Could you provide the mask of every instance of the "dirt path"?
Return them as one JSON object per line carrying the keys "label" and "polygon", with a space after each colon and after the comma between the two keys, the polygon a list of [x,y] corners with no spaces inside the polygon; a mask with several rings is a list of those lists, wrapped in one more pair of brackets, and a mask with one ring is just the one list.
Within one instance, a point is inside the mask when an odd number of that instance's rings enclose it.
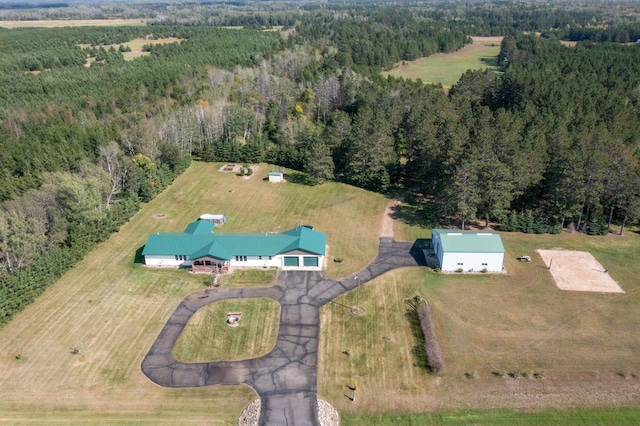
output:
{"label": "dirt path", "polygon": [[380,237],[390,238],[394,238],[394,232],[393,228],[394,224],[394,216],[396,208],[402,203],[402,198],[396,198],[391,201],[388,205],[386,209],[384,214],[380,233]]}

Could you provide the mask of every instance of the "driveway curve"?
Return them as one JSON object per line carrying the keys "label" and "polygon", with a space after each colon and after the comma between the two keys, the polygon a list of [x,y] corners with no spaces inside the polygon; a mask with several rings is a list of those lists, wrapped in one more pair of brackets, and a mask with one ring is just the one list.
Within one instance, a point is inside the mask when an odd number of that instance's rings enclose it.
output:
{"label": "driveway curve", "polygon": [[[380,238],[378,254],[370,264],[360,271],[341,280],[330,280],[319,272],[295,271],[280,271],[275,285],[269,287],[238,289],[208,289],[191,294],[182,300],[165,325],[142,362],[141,371],[153,382],[161,386],[177,388],[191,388],[218,384],[227,385],[247,384],[257,392],[261,400],[260,425],[318,425],[317,400],[317,370],[320,323],[320,308],[337,297],[393,269],[405,267],[426,265],[420,244],[397,242],[390,238]],[[177,361],[172,354],[174,345],[190,319],[197,310],[213,302],[234,298],[252,298],[267,297],[280,302],[281,310],[278,333],[274,349],[262,357],[238,361],[220,362],[186,363]]]}

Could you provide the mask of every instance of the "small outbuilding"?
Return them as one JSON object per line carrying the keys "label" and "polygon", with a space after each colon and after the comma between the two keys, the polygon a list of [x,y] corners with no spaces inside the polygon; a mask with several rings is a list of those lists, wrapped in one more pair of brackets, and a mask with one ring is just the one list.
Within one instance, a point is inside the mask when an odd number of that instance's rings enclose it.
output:
{"label": "small outbuilding", "polygon": [[269,182],[274,183],[279,183],[283,181],[284,179],[284,171],[282,170],[279,170],[275,171],[271,171],[268,176]]}
{"label": "small outbuilding", "polygon": [[202,214],[199,218],[199,220],[206,221],[214,224],[219,225],[226,223],[228,217],[224,214]]}
{"label": "small outbuilding", "polygon": [[500,235],[494,232],[482,232],[460,231],[445,229],[432,229],[432,241],[434,252],[438,259],[441,270],[446,271],[485,272],[503,272],[503,267],[505,250]]}

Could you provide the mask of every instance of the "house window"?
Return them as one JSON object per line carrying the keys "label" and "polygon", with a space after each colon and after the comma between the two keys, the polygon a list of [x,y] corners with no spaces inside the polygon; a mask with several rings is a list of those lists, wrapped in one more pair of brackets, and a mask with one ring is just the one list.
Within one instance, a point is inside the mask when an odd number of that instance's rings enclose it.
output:
{"label": "house window", "polygon": [[243,256],[243,261],[247,262],[245,261],[247,261],[247,256]]}
{"label": "house window", "polygon": [[179,260],[179,256],[177,255],[175,255],[175,259],[176,261]]}
{"label": "house window", "polygon": [[258,256],[258,259],[261,260],[262,260],[262,256]]}
{"label": "house window", "polygon": [[462,263],[457,263],[457,266],[461,266],[464,264]]}
{"label": "house window", "polygon": [[485,266],[489,265],[487,264],[489,263],[483,263],[480,265]]}
{"label": "house window", "polygon": [[235,256],[235,260],[238,261],[239,261],[239,256]]}
{"label": "house window", "polygon": [[272,260],[272,256],[267,257],[270,259],[268,260]]}

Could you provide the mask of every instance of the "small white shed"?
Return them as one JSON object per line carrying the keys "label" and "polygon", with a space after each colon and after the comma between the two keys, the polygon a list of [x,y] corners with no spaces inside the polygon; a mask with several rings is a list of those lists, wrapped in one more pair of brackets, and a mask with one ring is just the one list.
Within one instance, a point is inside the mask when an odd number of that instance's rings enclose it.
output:
{"label": "small white shed", "polygon": [[279,183],[283,181],[284,179],[283,174],[284,176],[284,171],[282,170],[278,170],[280,171],[273,171],[269,172],[268,179],[269,177],[269,182],[274,183]]}
{"label": "small white shed", "polygon": [[434,250],[443,271],[453,271],[478,272],[482,271],[493,272],[502,272],[505,250],[500,235],[494,232],[481,232],[459,231],[447,229],[433,229],[432,234],[432,242]]}
{"label": "small white shed", "polygon": [[199,219],[219,225],[226,223],[228,217],[224,214],[202,214],[199,218]]}

